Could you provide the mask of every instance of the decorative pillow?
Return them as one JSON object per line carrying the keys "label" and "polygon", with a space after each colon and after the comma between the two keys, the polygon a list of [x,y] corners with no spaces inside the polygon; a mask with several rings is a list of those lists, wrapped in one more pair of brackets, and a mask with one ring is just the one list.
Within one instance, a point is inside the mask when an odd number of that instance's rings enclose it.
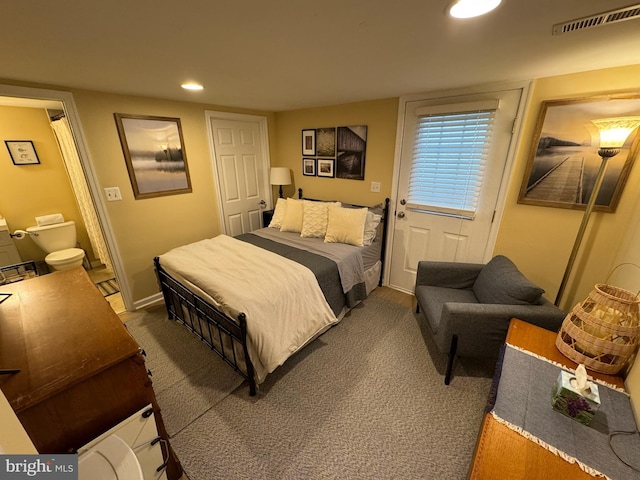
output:
{"label": "decorative pillow", "polygon": [[363,242],[364,246],[368,246],[372,243],[376,236],[378,226],[381,220],[382,216],[374,213],[370,209],[367,213],[364,229]]}
{"label": "decorative pillow", "polygon": [[277,200],[275,209],[271,221],[268,226],[274,228],[281,229],[282,222],[285,216],[287,204],[287,199],[283,198],[278,198]]}
{"label": "decorative pillow", "polygon": [[363,246],[364,236],[364,228],[367,216],[368,208],[345,208],[334,206],[330,206],[328,210],[328,220],[326,236],[324,241],[328,243],[344,243],[359,246]]}
{"label": "decorative pillow", "polygon": [[303,221],[301,233],[301,237],[310,237],[323,238],[326,234],[328,218],[328,209],[330,205],[341,206],[341,202],[327,202],[311,201],[305,200],[303,204]]}
{"label": "decorative pillow", "polygon": [[482,269],[473,286],[473,292],[480,303],[493,304],[507,304],[516,305],[537,304],[544,290],[526,279],[510,259],[502,255],[498,255],[488,262]]}
{"label": "decorative pillow", "polygon": [[303,200],[299,200],[290,198],[287,198],[287,205],[284,218],[281,227],[281,231],[301,232],[303,221]]}

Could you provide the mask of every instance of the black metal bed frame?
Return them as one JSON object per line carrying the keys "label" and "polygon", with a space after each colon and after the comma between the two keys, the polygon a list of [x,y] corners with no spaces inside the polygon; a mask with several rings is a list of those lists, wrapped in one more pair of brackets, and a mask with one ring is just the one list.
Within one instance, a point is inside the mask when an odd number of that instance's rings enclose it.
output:
{"label": "black metal bed frame", "polygon": [[[255,396],[257,389],[253,366],[250,359],[247,346],[247,319],[245,313],[240,313],[235,320],[213,306],[208,302],[172,277],[162,267],[158,257],[154,257],[155,272],[161,288],[169,318],[182,324],[219,356],[238,373],[249,382],[250,396]],[[381,270],[378,285],[382,285],[382,278],[384,270],[389,208],[389,199],[386,197],[383,209],[381,249]],[[299,198],[302,198],[302,189],[299,189]]]}

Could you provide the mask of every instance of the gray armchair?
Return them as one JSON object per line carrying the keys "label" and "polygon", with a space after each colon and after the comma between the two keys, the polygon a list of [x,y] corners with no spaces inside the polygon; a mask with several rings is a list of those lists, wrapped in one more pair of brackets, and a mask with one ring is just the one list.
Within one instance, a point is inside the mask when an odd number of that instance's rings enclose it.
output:
{"label": "gray armchair", "polygon": [[516,318],[553,331],[558,331],[566,314],[543,297],[544,291],[526,279],[506,256],[496,256],[487,264],[420,261],[418,265],[415,292],[417,300],[417,313],[422,311],[439,351],[449,354],[444,382],[449,385],[456,355],[475,357],[498,357],[500,349],[505,340],[510,320]]}

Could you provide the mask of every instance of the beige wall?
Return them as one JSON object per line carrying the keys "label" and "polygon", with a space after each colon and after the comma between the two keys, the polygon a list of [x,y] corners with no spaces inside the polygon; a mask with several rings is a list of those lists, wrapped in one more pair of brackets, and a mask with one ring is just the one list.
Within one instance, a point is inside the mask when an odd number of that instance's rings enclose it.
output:
{"label": "beige wall", "polygon": [[[640,65],[624,67],[538,79],[533,84],[528,107],[523,120],[522,129],[510,182],[506,206],[494,252],[509,256],[529,278],[546,289],[546,297],[554,301],[584,212],[564,209],[516,204],[518,195],[527,162],[542,101],[549,100],[581,98],[597,94],[632,91],[640,92]],[[604,282],[615,265],[615,257],[628,226],[633,223],[640,185],[640,165],[636,160],[615,213],[593,213],[561,305],[566,310],[585,297],[595,284]]]}
{"label": "beige wall", "polygon": [[[153,269],[153,257],[180,245],[211,237],[220,233],[219,216],[213,169],[205,117],[205,110],[235,111],[231,109],[199,104],[107,94],[87,91],[72,91],[93,165],[101,188],[119,186],[123,201],[107,202],[106,206],[112,229],[116,239],[134,302],[142,300],[157,293],[158,288]],[[190,193],[135,200],[126,167],[113,113],[120,113],[180,118],[192,188]],[[273,115],[268,113],[269,130],[274,130]],[[253,111],[239,111],[250,114],[265,114]]]}
{"label": "beige wall", "polygon": [[[179,245],[215,235],[220,232],[217,202],[205,120],[205,110],[223,110],[254,114],[264,113],[182,102],[81,91],[73,91],[89,151],[101,187],[119,186],[123,196],[122,202],[107,202],[106,207],[135,302],[158,293],[152,263],[153,256]],[[378,203],[391,194],[397,118],[398,98],[268,114],[272,166],[288,166],[292,172],[294,184],[285,188],[285,196],[293,196],[298,187],[303,187],[306,196],[369,204]],[[547,298],[554,299],[581,219],[581,212],[517,204],[517,198],[542,100],[572,98],[615,91],[640,90],[640,65],[541,79],[533,83],[528,107],[523,122],[503,218],[494,252],[510,256],[530,279],[545,287]],[[181,119],[193,189],[193,193],[140,200],[134,200],[113,116],[114,112],[177,117]],[[302,176],[301,129],[341,125],[368,125],[368,139],[364,181]],[[578,258],[575,267],[577,282],[570,282],[565,296],[567,306],[584,296],[596,281],[604,281],[613,265],[621,235],[633,216],[640,179],[640,166],[635,164],[615,214],[593,214],[591,225],[597,227],[597,236],[588,231],[583,242],[590,256]],[[371,181],[381,182],[381,193],[370,192]],[[8,216],[8,208],[0,195],[0,212]],[[19,172],[29,167],[10,167]]]}
{"label": "beige wall", "polygon": [[[0,128],[3,143],[0,147],[0,212],[6,219],[11,231],[35,225],[35,217],[55,213],[62,213],[66,220],[76,221],[77,236],[81,246],[87,251],[89,258],[93,260],[93,254],[82,218],[78,209],[69,181],[46,111],[41,108],[30,108],[7,106],[0,106]],[[32,140],[41,164],[17,166],[13,164],[9,153],[4,144],[4,140]],[[31,260],[42,261],[46,254],[28,238],[14,241],[23,261]]]}
{"label": "beige wall", "polygon": [[[381,100],[277,113],[276,120],[277,150],[272,159],[273,165],[290,167],[292,174],[293,184],[283,188],[285,196],[296,196],[296,188],[303,188],[305,197],[327,199],[369,205],[379,203],[391,195],[398,102],[398,98]],[[302,176],[301,133],[303,129],[344,126],[363,125],[368,126],[365,165],[365,181],[334,178]],[[381,182],[381,191],[377,193],[370,192],[371,182]]]}

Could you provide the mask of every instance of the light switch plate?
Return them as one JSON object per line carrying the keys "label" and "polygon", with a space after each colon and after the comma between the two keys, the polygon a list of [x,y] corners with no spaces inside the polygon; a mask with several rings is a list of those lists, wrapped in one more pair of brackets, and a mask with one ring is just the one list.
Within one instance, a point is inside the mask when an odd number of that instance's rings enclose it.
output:
{"label": "light switch plate", "polygon": [[107,201],[117,201],[122,200],[121,193],[119,189],[119,187],[106,187],[104,189]]}
{"label": "light switch plate", "polygon": [[381,185],[380,182],[371,182],[371,192],[380,192]]}

